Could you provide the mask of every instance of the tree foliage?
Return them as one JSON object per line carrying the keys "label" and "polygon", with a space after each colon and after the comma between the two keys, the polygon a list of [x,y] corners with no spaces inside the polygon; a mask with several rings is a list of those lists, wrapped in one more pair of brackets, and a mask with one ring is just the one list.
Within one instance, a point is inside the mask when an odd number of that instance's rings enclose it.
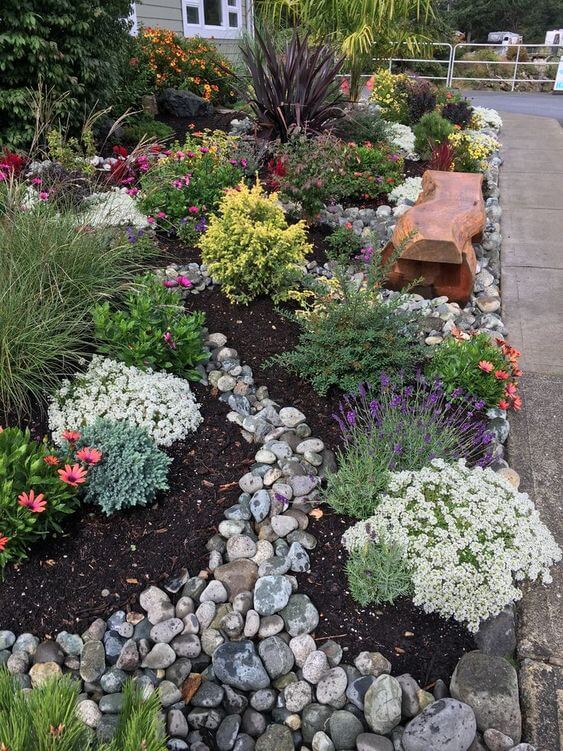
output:
{"label": "tree foliage", "polygon": [[3,0],[0,23],[0,76],[2,91],[0,99],[0,144],[11,146],[26,146],[32,138],[34,120],[31,104],[31,91],[40,87],[54,99],[66,94],[53,114],[73,126],[82,121],[86,112],[98,103],[105,104],[117,82],[118,61],[119,54],[125,54],[130,0],[17,0]]}
{"label": "tree foliage", "polygon": [[525,43],[544,43],[546,30],[560,27],[562,20],[562,0],[538,0],[534,4],[527,0],[479,0],[455,0],[452,4],[449,16],[453,26],[464,32],[475,42],[486,42],[488,33],[494,31],[512,31],[522,35]]}

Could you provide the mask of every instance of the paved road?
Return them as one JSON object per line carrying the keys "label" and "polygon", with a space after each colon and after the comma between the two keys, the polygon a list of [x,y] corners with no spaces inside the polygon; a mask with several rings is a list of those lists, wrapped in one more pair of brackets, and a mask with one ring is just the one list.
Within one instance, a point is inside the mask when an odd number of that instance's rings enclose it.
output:
{"label": "paved road", "polygon": [[[510,334],[509,339],[523,353],[521,362],[524,373],[521,384],[524,409],[512,417],[508,448],[510,465],[521,474],[521,488],[534,499],[542,518],[563,547],[563,130],[555,119],[511,113],[504,110],[502,135],[504,164],[501,170],[503,318]],[[532,585],[519,605],[519,634],[520,688],[525,717],[525,738],[542,751],[563,751],[563,564],[558,564],[553,573],[554,582],[550,586]]]}
{"label": "paved road", "polygon": [[563,94],[540,93],[478,91],[463,91],[464,95],[468,97],[478,105],[494,108],[502,112],[509,112],[554,118],[563,124]]}

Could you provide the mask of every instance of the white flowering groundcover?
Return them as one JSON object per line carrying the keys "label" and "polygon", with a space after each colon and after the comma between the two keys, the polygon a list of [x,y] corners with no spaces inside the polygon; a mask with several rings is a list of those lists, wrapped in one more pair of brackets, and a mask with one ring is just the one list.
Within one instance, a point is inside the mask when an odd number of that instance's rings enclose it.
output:
{"label": "white flowering groundcover", "polygon": [[494,109],[480,106],[473,106],[473,120],[472,125],[478,129],[485,129],[489,128],[495,131],[499,131],[502,127],[503,123],[502,119],[498,112]]}
{"label": "white flowering groundcover", "polygon": [[404,156],[410,159],[418,160],[418,156],[415,151],[415,136],[413,130],[407,125],[400,123],[387,122],[385,125],[386,131],[386,135],[390,143]]}
{"label": "white flowering groundcover", "polygon": [[397,203],[402,200],[408,200],[414,203],[417,199],[422,191],[422,177],[409,177],[404,180],[404,182],[396,186],[388,195],[388,200],[392,203]]}
{"label": "white flowering groundcover", "polygon": [[436,612],[446,618],[452,617],[466,624],[471,631],[477,631],[481,620],[496,615],[507,605],[523,597],[517,584],[525,579],[540,579],[546,584],[552,580],[548,569],[561,558],[561,552],[549,530],[541,521],[538,513],[528,495],[517,491],[508,481],[491,469],[468,468],[463,460],[452,464],[435,459],[429,466],[419,471],[405,471],[391,474],[387,494],[383,495],[374,516],[351,527],[343,536],[343,542],[348,551],[379,541],[394,543],[402,549],[411,574],[414,593],[413,602],[428,612]]}
{"label": "white flowering groundcover", "polygon": [[76,375],[72,381],[65,380],[53,399],[48,411],[49,426],[52,432],[54,441],[60,446],[63,442],[62,433],[65,429],[77,430],[92,423],[99,417],[106,417],[113,420],[126,420],[145,429],[158,445],[169,446],[175,441],[184,439],[200,425],[203,420],[188,381],[168,373],[144,370],[96,355],[85,373]]}

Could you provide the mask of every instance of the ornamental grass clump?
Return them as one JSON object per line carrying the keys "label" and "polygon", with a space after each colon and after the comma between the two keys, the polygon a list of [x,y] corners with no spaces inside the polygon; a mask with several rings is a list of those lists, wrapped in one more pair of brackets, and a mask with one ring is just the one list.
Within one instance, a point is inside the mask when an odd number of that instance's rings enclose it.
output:
{"label": "ornamental grass clump", "polygon": [[159,450],[145,429],[126,421],[116,421],[106,418],[99,418],[92,424],[84,428],[76,446],[84,452],[91,451],[90,446],[96,446],[101,453],[101,459],[90,468],[88,485],[84,497],[85,502],[97,505],[108,516],[118,511],[137,506],[145,506],[154,501],[157,491],[168,490],[167,473],[172,460],[163,452]]}
{"label": "ornamental grass clump", "polygon": [[276,194],[266,195],[258,181],[251,189],[242,184],[227,193],[221,202],[217,216],[211,218],[207,232],[200,240],[202,260],[211,276],[221,284],[223,291],[230,300],[246,304],[260,295],[270,295],[277,301],[285,299],[296,281],[301,276],[300,269],[305,264],[306,254],[313,248],[306,240],[305,225],[303,221],[288,226],[283,209],[278,203]]}
{"label": "ornamental grass clump", "polygon": [[429,383],[420,375],[412,385],[399,378],[396,384],[383,372],[377,387],[360,385],[357,390],[345,396],[334,416],[339,425],[344,446],[337,453],[338,470],[327,477],[326,500],[337,512],[365,519],[374,512],[382,494],[386,491],[391,471],[420,470],[435,458],[451,461],[463,458],[471,465],[487,466],[492,459],[491,443],[494,435],[489,431],[483,413],[484,402],[462,393],[460,388],[449,397],[439,381]]}
{"label": "ornamental grass clump", "polygon": [[350,592],[354,600],[364,607],[371,604],[394,603],[398,598],[412,594],[412,586],[410,573],[405,561],[402,549],[395,545],[367,543],[364,547],[359,546],[350,552],[345,568]]}
{"label": "ornamental grass clump", "polygon": [[32,544],[54,533],[61,533],[65,518],[76,510],[79,504],[77,493],[87,478],[87,464],[70,450],[58,457],[46,441],[40,442],[32,440],[29,431],[13,427],[0,430],[0,569],[10,561],[16,561],[26,557]]}
{"label": "ornamental grass clump", "polygon": [[204,347],[202,328],[205,320],[205,313],[197,312],[188,315],[182,303],[181,289],[191,287],[191,282],[186,276],[177,276],[177,287],[167,288],[154,274],[150,273],[140,278],[137,285],[125,295],[122,309],[116,309],[107,301],[93,308],[94,331],[98,352],[130,365],[134,365],[143,369],[166,370],[190,380],[201,381],[201,375],[195,367],[209,359]]}
{"label": "ornamental grass clump", "polygon": [[522,401],[517,392],[517,378],[523,374],[518,366],[519,352],[502,339],[492,340],[486,333],[480,333],[468,338],[461,336],[453,336],[445,340],[434,349],[433,356],[426,368],[426,375],[430,378],[439,378],[450,395],[460,389],[484,401],[486,407],[506,410],[512,408],[519,411]]}
{"label": "ornamental grass clump", "polygon": [[374,516],[351,527],[342,538],[345,546],[350,552],[373,543],[395,545],[402,549],[411,576],[414,603],[429,613],[433,612],[466,624],[471,632],[477,631],[481,621],[496,615],[506,606],[523,596],[518,584],[525,579],[551,582],[550,567],[562,557],[561,551],[527,494],[520,493],[504,478],[490,469],[469,468],[464,459],[452,464],[438,458],[422,470],[397,472],[390,475],[386,494],[382,496]]}
{"label": "ornamental grass clump", "polygon": [[95,354],[85,373],[79,373],[71,380],[65,380],[54,396],[48,410],[49,425],[54,441],[59,445],[63,444],[65,429],[80,430],[94,422],[99,417],[106,417],[115,421],[126,420],[146,430],[157,445],[170,446],[175,440],[183,440],[200,425],[203,419],[188,381],[164,372],[145,371]]}

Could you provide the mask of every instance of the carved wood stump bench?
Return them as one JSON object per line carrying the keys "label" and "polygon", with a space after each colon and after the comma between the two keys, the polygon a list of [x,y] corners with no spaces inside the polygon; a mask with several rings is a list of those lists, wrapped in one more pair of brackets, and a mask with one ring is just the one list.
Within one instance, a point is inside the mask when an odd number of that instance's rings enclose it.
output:
{"label": "carved wood stump bench", "polygon": [[427,297],[447,295],[450,300],[465,305],[473,289],[476,266],[476,259],[472,241],[480,238],[485,226],[486,216],[482,191],[482,174],[448,172],[429,170],[424,173],[422,182],[423,190],[415,204],[399,217],[392,238],[383,251],[383,261],[387,262],[401,243],[405,244],[400,256],[393,264],[388,277],[389,287],[399,290],[406,284],[421,278],[421,283],[413,290]]}

